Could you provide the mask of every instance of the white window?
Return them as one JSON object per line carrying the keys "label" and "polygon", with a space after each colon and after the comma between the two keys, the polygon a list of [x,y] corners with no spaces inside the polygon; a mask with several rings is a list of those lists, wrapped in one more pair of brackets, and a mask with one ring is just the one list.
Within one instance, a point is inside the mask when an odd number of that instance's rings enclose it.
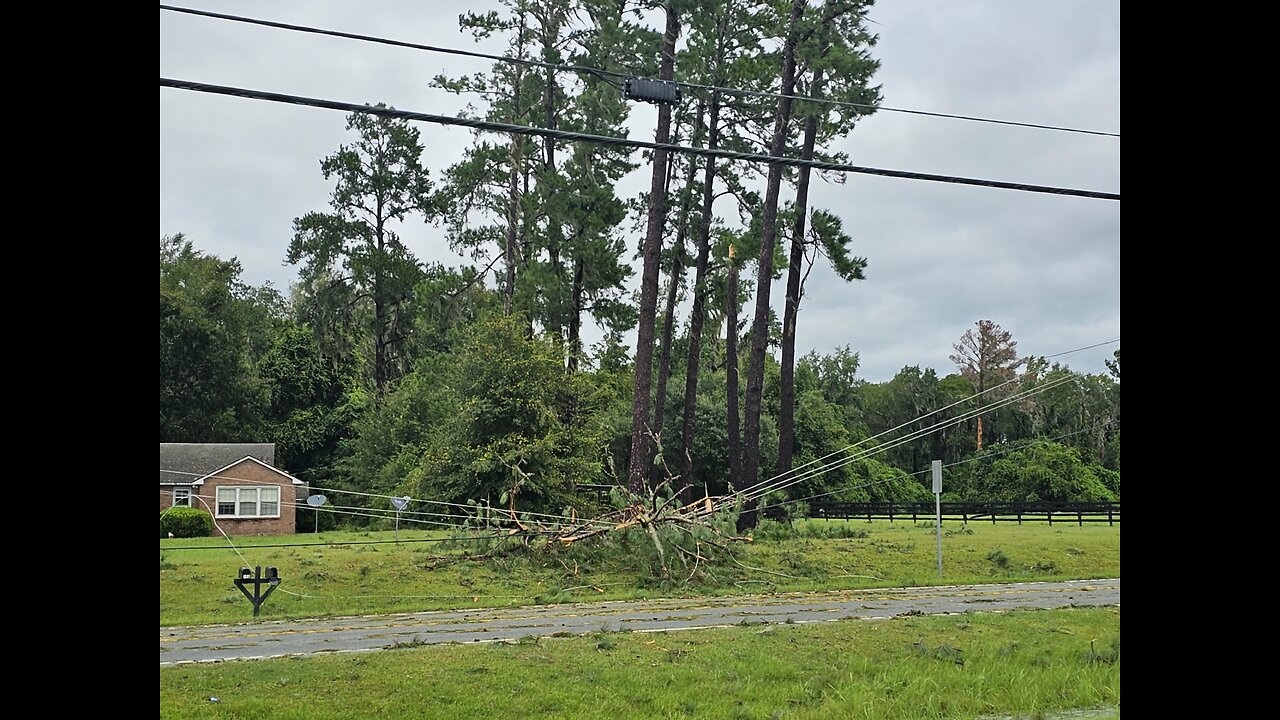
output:
{"label": "white window", "polygon": [[175,507],[191,507],[191,488],[187,487],[174,487],[172,497],[172,505]]}
{"label": "white window", "polygon": [[250,486],[226,486],[217,488],[217,517],[280,517],[279,496],[279,487],[275,486],[254,487]]}

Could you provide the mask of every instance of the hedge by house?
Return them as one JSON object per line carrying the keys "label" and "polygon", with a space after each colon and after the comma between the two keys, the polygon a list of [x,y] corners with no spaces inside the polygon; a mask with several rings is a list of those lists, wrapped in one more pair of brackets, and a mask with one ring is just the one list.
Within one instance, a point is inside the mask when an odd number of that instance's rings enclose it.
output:
{"label": "hedge by house", "polygon": [[181,507],[174,507],[163,512],[160,521],[160,538],[172,537],[181,538],[206,537],[211,534],[213,527],[212,518],[208,512],[197,508]]}

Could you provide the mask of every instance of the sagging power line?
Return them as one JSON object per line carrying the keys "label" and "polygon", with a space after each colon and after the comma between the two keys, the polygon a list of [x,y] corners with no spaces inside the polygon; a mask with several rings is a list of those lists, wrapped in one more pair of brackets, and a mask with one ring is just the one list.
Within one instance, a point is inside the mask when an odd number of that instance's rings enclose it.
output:
{"label": "sagging power line", "polygon": [[390,118],[464,127],[491,132],[537,136],[572,142],[589,142],[603,145],[665,151],[731,160],[858,174],[1012,190],[1056,195],[1120,201],[1120,194],[1086,190],[860,166],[848,164],[774,156],[597,135],[553,129],[494,122],[472,118],[447,116],[271,92],[160,77],[160,86],[188,91],[366,114]]}

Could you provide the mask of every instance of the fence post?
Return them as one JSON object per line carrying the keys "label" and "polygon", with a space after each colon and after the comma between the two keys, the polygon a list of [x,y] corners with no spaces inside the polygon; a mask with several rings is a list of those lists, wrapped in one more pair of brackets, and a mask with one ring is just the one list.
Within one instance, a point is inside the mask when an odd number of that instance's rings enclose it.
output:
{"label": "fence post", "polygon": [[1052,526],[1052,510],[1051,508],[1046,510],[1047,517],[1049,526]]}
{"label": "fence post", "polygon": [[1078,526],[1083,527],[1083,512],[1078,506],[1077,510]]}
{"label": "fence post", "polygon": [[1113,527],[1113,505],[1108,502],[1108,521],[1109,527]]}
{"label": "fence post", "polygon": [[891,524],[894,520],[894,510],[893,505],[891,502],[888,507],[888,513],[889,521]]}

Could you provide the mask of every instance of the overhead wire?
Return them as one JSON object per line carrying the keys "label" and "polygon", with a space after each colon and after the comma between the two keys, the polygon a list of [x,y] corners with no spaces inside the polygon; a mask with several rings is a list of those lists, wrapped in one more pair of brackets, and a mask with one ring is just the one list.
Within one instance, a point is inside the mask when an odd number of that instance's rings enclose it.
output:
{"label": "overhead wire", "polygon": [[388,107],[353,103],[161,77],[159,86],[195,92],[358,113],[390,118],[464,127],[491,132],[535,136],[573,142],[589,142],[603,145],[665,151],[740,161],[914,180],[1085,198],[1120,201],[1120,194],[1098,191],[871,167],[826,161],[785,157],[681,145],[482,120],[477,118],[448,116],[401,110]]}
{"label": "overhead wire", "polygon": [[[498,506],[470,504],[375,493],[371,493],[310,485],[308,489],[392,500],[405,498],[412,502],[439,505],[471,511],[490,510],[505,513],[514,512],[517,518],[546,518],[562,520],[568,523],[595,524],[602,524],[608,521],[589,518],[581,518],[569,515],[516,510],[512,511]],[[247,481],[251,479],[224,474],[192,472],[161,468],[160,472],[164,473],[214,479],[241,481]],[[420,511],[400,510],[401,515],[426,515],[459,519],[470,519],[477,516],[471,514],[465,515]],[[381,508],[358,508],[356,509],[390,513],[395,513],[395,509]]]}
{"label": "overhead wire", "polygon": [[[627,74],[579,65],[549,63],[535,60],[397,40],[368,35],[176,6],[161,4],[160,9],[165,11],[310,34],[333,37],[443,54],[483,59],[498,62],[578,74],[590,74],[608,82],[609,77],[625,80],[631,77]],[[894,107],[875,104],[742,89],[677,80],[672,80],[672,84],[684,88],[730,95],[776,99],[788,99],[794,102],[819,104],[878,112],[898,113],[1044,130],[1119,138],[1121,133],[930,111]]]}
{"label": "overhead wire", "polygon": [[776,491],[783,490],[807,479],[838,469],[854,462],[878,455],[896,447],[932,434],[946,427],[960,423],[986,412],[998,409],[1048,390],[1071,380],[1067,377],[1043,384],[1001,400],[994,404],[968,411],[956,417],[939,422],[929,427],[914,431],[904,436],[895,438],[884,444],[870,448],[860,453],[836,460],[821,467],[811,469],[799,475],[790,477],[769,487],[758,489],[750,493],[743,493],[742,497],[749,500],[759,498]]}
{"label": "overhead wire", "polygon": [[[972,457],[960,461],[944,464],[943,469],[999,456],[1020,450],[1024,450],[1037,444],[1051,442],[1093,430],[1097,428],[1086,428],[1050,438],[1035,438],[1026,444]],[[758,507],[756,511],[762,511],[769,508],[804,502],[836,494],[902,479],[901,476],[837,489],[799,498],[789,499]],[[907,477],[917,476],[929,473],[930,469],[907,473]],[[1118,425],[1120,421],[1112,421],[1103,424],[1103,428]]]}
{"label": "overhead wire", "polygon": [[[923,414],[913,419],[864,439],[778,474],[768,479],[742,489],[738,493],[750,493],[759,488],[770,484],[790,474],[798,472],[807,467],[848,451],[915,423],[943,411],[971,401],[985,394],[993,392],[1013,383],[1023,382],[1026,378],[1016,376],[1006,381],[944,406]],[[1069,355],[1121,341],[1117,338],[1044,356],[1046,358]]]}

